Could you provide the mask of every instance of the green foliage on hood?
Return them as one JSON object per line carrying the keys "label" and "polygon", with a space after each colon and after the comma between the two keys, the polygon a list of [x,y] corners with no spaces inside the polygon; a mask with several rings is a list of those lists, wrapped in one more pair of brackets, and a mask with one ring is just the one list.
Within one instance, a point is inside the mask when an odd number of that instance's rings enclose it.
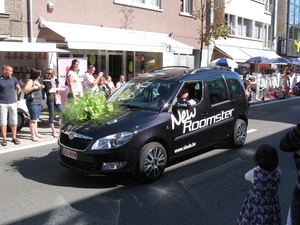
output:
{"label": "green foliage on hood", "polygon": [[99,125],[108,121],[114,118],[122,113],[122,109],[116,106],[112,103],[106,103],[106,99],[105,94],[101,92],[98,94],[91,94],[87,92],[85,94],[76,100],[72,99],[68,99],[65,105],[63,114],[62,119],[62,124],[68,124],[77,125],[82,123],[89,122],[95,125]]}

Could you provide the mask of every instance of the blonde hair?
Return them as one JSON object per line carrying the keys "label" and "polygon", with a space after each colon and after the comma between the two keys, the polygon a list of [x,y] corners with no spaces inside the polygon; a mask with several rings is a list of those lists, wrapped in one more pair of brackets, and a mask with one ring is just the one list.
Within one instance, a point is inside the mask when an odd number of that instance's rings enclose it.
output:
{"label": "blonde hair", "polygon": [[282,91],[284,90],[284,85],[280,85],[279,90]]}
{"label": "blonde hair", "polygon": [[48,70],[51,76],[52,79],[54,75],[54,70],[51,68],[47,68],[46,71],[47,72]]}

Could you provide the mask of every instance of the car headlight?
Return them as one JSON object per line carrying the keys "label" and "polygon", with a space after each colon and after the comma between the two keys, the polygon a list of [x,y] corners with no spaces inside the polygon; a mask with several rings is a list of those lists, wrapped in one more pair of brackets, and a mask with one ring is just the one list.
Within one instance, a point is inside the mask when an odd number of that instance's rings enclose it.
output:
{"label": "car headlight", "polygon": [[119,147],[123,145],[129,141],[132,138],[133,134],[134,133],[128,132],[121,132],[116,134],[115,134],[104,137],[97,140],[93,145],[91,149],[93,150],[110,149]]}

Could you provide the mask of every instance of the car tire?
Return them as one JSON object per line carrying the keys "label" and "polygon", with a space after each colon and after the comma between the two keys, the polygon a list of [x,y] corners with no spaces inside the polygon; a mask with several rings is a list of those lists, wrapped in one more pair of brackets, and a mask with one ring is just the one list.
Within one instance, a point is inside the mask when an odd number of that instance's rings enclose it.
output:
{"label": "car tire", "polygon": [[143,146],[142,150],[140,151],[139,158],[136,171],[135,174],[136,178],[141,181],[146,183],[150,183],[155,181],[159,179],[163,173],[167,164],[167,154],[165,149],[160,143],[156,142],[151,142]]}
{"label": "car tire", "polygon": [[237,119],[235,123],[234,129],[232,133],[232,135],[228,142],[231,147],[234,148],[238,148],[244,145],[245,141],[246,141],[247,133],[247,125],[245,121],[241,119]]}
{"label": "car tire", "polygon": [[[24,114],[20,111],[18,111],[17,118],[18,122],[17,120],[17,131],[20,131],[25,125],[26,120]],[[11,132],[11,129],[9,125],[7,125],[7,132]],[[9,120],[9,116],[7,120],[8,122]]]}
{"label": "car tire", "polygon": [[26,122],[24,114],[22,112],[18,112],[18,120],[17,127],[17,131],[19,131],[25,126],[25,122]]}

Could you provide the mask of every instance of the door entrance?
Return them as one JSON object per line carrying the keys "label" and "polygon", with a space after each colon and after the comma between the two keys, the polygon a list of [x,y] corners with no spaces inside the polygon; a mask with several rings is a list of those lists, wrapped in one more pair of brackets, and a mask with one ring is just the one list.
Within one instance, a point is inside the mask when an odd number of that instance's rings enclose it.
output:
{"label": "door entrance", "polygon": [[123,75],[122,68],[123,59],[123,55],[109,55],[109,74],[112,78],[112,82],[113,81],[115,85],[119,80],[120,75]]}

